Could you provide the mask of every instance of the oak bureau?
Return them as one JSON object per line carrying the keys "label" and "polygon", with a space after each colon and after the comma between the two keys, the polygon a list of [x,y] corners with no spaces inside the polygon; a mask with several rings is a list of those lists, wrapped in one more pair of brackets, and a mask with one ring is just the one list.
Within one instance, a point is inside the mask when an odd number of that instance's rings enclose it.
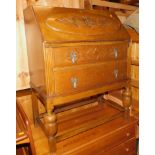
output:
{"label": "oak bureau", "polygon": [[[128,74],[128,57],[129,35],[115,14],[112,12],[100,10],[89,10],[65,8],[57,8],[38,6],[30,6],[24,10],[24,15],[27,43],[30,77],[30,84],[32,89],[33,107],[34,120],[36,125],[39,123],[48,137],[52,155],[56,152],[56,146],[55,144],[57,140],[56,136],[58,127],[55,108],[60,107],[73,107],[78,104],[89,103],[87,100],[93,101],[94,97],[97,97],[98,102],[102,102],[102,95],[112,90],[124,88],[123,99],[124,119],[129,120],[129,111],[131,94],[130,92]],[[40,115],[38,108],[38,101],[39,99],[46,109],[46,113]],[[79,132],[72,132],[71,136],[86,130],[94,125],[91,123],[85,128],[78,129]],[[101,120],[96,122],[96,126],[105,122]],[[64,135],[62,139],[65,139]]]}

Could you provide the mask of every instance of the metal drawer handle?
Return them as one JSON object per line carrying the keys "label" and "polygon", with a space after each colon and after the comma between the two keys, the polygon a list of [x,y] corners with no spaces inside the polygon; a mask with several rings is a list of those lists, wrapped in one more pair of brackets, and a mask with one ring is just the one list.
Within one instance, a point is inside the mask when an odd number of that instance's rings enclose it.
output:
{"label": "metal drawer handle", "polygon": [[77,88],[78,80],[76,77],[72,77],[71,79],[71,83],[73,88]]}
{"label": "metal drawer handle", "polygon": [[127,133],[126,136],[129,137],[130,135],[130,133]]}
{"label": "metal drawer handle", "polygon": [[118,50],[119,49],[115,48],[113,50],[114,52],[114,56],[116,60],[118,57]]}
{"label": "metal drawer handle", "polygon": [[77,60],[77,53],[76,52],[72,52],[71,54],[70,52],[70,58],[73,64],[75,64]]}
{"label": "metal drawer handle", "polygon": [[118,77],[118,69],[115,69],[114,72],[115,79],[119,78]]}

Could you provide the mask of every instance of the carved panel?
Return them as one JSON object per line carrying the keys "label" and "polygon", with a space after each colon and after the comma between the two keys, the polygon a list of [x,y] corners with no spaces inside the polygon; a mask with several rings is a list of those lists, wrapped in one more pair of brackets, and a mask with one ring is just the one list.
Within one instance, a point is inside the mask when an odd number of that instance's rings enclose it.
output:
{"label": "carved panel", "polygon": [[101,35],[108,32],[108,33],[112,33],[113,31],[117,31],[119,30],[121,25],[119,21],[115,19],[113,14],[98,14],[88,12],[90,11],[85,11],[81,9],[81,10],[76,11],[72,12],[72,10],[71,10],[67,12],[64,11],[60,12],[56,12],[53,14],[48,15],[48,16],[45,22],[48,28],[53,29],[51,30],[58,31],[68,33],[78,34],[83,35]]}

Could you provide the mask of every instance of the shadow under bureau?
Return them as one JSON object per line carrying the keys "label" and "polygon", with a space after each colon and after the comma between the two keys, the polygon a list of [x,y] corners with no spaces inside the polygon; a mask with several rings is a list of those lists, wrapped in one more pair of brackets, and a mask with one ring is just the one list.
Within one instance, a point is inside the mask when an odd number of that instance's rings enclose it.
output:
{"label": "shadow under bureau", "polygon": [[[120,111],[124,116],[125,121],[129,121],[129,111],[131,95],[128,76],[129,75],[128,62],[128,53],[129,35],[115,14],[112,12],[100,10],[89,10],[65,8],[57,8],[38,6],[30,6],[24,10],[24,15],[27,43],[30,77],[30,83],[32,90],[33,110],[35,125],[40,124],[48,138],[51,151],[51,155],[56,153],[56,141],[60,141],[76,135],[116,118],[120,113],[108,114],[106,119],[99,116],[93,123],[90,119],[87,123],[80,127],[74,127],[63,134],[58,139],[58,130],[57,113],[94,102],[96,101],[100,104],[104,105],[103,94],[112,90],[124,88],[123,97],[123,110],[122,107]],[[38,107],[38,101],[39,99],[46,109],[46,113],[40,114]],[[81,119],[81,111],[79,111],[79,116]]]}

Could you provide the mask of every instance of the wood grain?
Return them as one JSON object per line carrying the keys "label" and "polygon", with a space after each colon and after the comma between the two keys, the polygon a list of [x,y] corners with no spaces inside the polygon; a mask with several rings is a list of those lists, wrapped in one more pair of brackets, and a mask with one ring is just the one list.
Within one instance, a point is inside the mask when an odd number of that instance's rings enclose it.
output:
{"label": "wood grain", "polygon": [[[28,53],[32,91],[35,98],[33,101],[34,115],[34,120],[40,124],[48,138],[51,154],[56,154],[56,145],[57,133],[59,138],[63,140],[100,125],[117,117],[116,116],[102,117],[100,112],[96,113],[97,117],[94,118],[95,115],[90,115],[86,112],[86,117],[83,116],[84,123],[81,119],[76,123],[71,126],[70,127],[69,122],[64,124],[63,130],[60,135],[58,124],[60,120],[56,121],[55,108],[57,106],[66,105],[76,101],[105,93],[112,90],[125,88],[123,100],[123,105],[125,109],[125,116],[129,119],[130,96],[128,76],[129,64],[127,46],[128,48],[129,35],[114,13],[107,11],[89,10],[65,8],[54,8],[50,6],[47,7],[43,6],[31,6],[24,10],[24,17],[26,30]],[[40,114],[39,112],[39,100],[45,108],[46,114]],[[103,99],[98,100],[98,104],[102,104]],[[70,128],[65,130],[65,125]],[[119,116],[123,114],[122,110]],[[107,112],[108,114],[112,112]]]}
{"label": "wood grain", "polygon": [[[115,60],[115,54],[114,50],[117,49],[118,53],[118,55],[117,59],[126,59],[127,55],[126,55],[127,53],[123,51],[126,51],[128,46],[128,43],[120,42],[121,43],[115,43],[99,45],[87,45],[79,46],[67,47],[55,48],[51,49],[51,53],[52,51],[54,55],[54,67],[58,67],[74,65],[85,64],[98,62],[109,61]],[[75,54],[76,58],[75,62],[72,62],[72,54]]]}
{"label": "wood grain", "polygon": [[[100,126],[87,131],[87,132],[82,133],[70,138],[60,142],[57,145],[58,154],[63,154],[61,153],[68,154],[87,154],[92,153],[94,154],[103,150],[105,151],[109,149],[110,147],[118,145],[122,142],[125,142],[125,140],[129,139],[135,136],[135,133],[134,128],[135,130],[134,124],[131,123],[130,126],[124,124],[123,126],[120,118],[116,119]],[[116,127],[118,122],[119,122],[121,127],[116,130],[115,126]]]}
{"label": "wood grain", "polygon": [[20,104],[20,103],[17,99],[16,104],[16,124],[17,122],[16,127],[16,145],[19,146],[21,144],[26,144],[28,143],[29,144],[28,148],[29,146],[29,152],[30,150],[31,154],[36,155],[35,146],[34,148],[34,143],[32,135],[32,133],[29,121],[26,114],[25,113],[21,105]]}
{"label": "wood grain", "polygon": [[[100,145],[103,144],[105,147],[105,143],[104,136],[105,138],[109,135],[111,137],[112,141],[116,138],[116,133],[121,133],[117,135],[119,135],[124,136],[125,139],[128,140],[120,144],[120,143],[118,144],[117,140],[116,141],[117,145],[113,145],[115,146],[111,149],[108,148],[106,152],[101,149],[100,150],[101,154],[105,153],[109,154],[114,153],[118,153],[115,155],[120,155],[120,154],[123,150],[123,155],[126,148],[129,148],[129,152],[130,154],[132,150],[134,154],[135,152],[135,139],[133,139],[131,135],[135,132],[133,126],[133,122],[132,118],[130,123],[128,123],[122,118],[118,118],[114,120],[107,123],[88,132],[88,131],[85,132],[81,135],[77,135],[74,140],[73,137],[66,140],[65,139],[65,143],[69,145],[63,145],[64,143],[62,143],[63,141],[56,143],[57,151],[58,149],[57,154],[63,154],[61,153],[66,147],[66,152],[71,151],[71,152],[76,150],[76,146],[78,147],[77,149],[83,147],[87,148],[87,144],[91,146],[90,147],[88,146],[89,149],[86,151],[91,153],[91,149],[98,149],[98,146],[95,148],[91,147],[93,143],[93,140],[95,140],[96,145]],[[51,154],[49,152],[48,139],[43,132],[40,127],[35,128],[33,123],[32,125],[31,123],[32,135],[34,140],[34,144],[36,149],[36,154],[39,155],[47,155]],[[67,119],[74,119],[75,117],[80,115],[79,111],[83,111],[83,115],[85,110],[90,108],[91,106],[94,110],[94,108],[97,104],[98,103],[93,103],[89,106],[80,107],[77,109],[73,109],[68,112],[62,113],[62,115],[58,114],[57,118],[59,119],[59,122],[61,122],[60,119],[64,121]],[[26,96],[22,96],[24,97],[20,97],[20,103],[21,101],[24,109],[24,110],[29,117],[32,117],[31,109],[26,109],[31,107],[31,98]],[[132,133],[129,137],[129,138],[121,134],[123,133],[128,134],[126,133]],[[103,136],[103,140],[102,143],[97,143],[101,136]],[[105,108],[101,111],[106,110]],[[28,107],[25,105],[29,105]],[[72,116],[76,113],[76,115]],[[108,140],[106,141],[109,141],[109,137]],[[26,101],[23,100],[27,99],[26,100]],[[68,117],[63,117],[66,116]],[[127,131],[129,132],[125,132],[126,131]]]}
{"label": "wood grain", "polygon": [[129,5],[117,3],[105,1],[97,0],[91,0],[92,5],[105,6],[105,7],[116,8],[128,10],[132,10],[133,11],[137,9],[137,7]]}
{"label": "wood grain", "polygon": [[[118,66],[117,68],[119,73],[117,78],[116,79],[114,74],[115,66],[115,62],[111,62],[107,63],[91,65],[74,67],[58,69],[54,69],[55,85],[55,95],[71,95],[80,92],[86,91],[106,85],[121,81],[126,80],[127,78],[127,73],[126,69],[127,69],[126,65],[126,61],[120,61],[118,62]],[[77,85],[75,89],[71,81],[73,77],[77,79]]]}
{"label": "wood grain", "polygon": [[[125,29],[117,18],[115,14],[107,12],[107,11],[102,12],[97,10],[93,13],[91,13],[91,10],[84,11],[83,9],[75,9],[67,8],[69,9],[61,8],[56,8],[44,7],[44,9],[41,8],[43,7],[35,6],[31,12],[32,14],[34,13],[40,27],[40,28],[44,41],[52,43],[57,43],[70,42],[70,43],[82,41],[103,41],[124,40],[128,40],[129,38],[128,34]],[[32,9],[28,8],[25,11],[25,13],[29,11]],[[24,20],[27,24],[28,18]],[[68,26],[65,26],[66,22]],[[114,26],[116,23],[117,27]],[[100,17],[104,16],[104,18]],[[96,27],[95,23],[97,23]],[[106,28],[104,31],[104,27]],[[70,17],[73,16],[73,18]],[[108,22],[105,21],[108,20]],[[65,13],[65,18],[64,16]],[[93,32],[92,30],[93,27]],[[63,31],[63,36],[62,34]],[[102,31],[102,36],[101,34]]]}

